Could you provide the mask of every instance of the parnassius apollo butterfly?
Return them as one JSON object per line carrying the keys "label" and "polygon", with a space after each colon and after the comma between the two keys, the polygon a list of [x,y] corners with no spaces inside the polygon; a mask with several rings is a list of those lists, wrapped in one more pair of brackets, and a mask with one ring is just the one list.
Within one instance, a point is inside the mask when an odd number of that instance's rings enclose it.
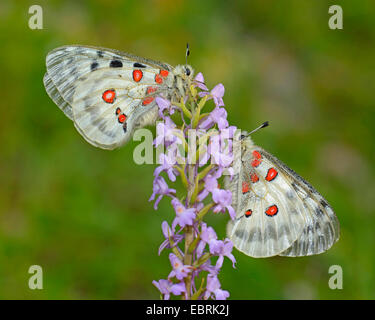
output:
{"label": "parnassius apollo butterfly", "polygon": [[230,189],[232,193],[232,205],[236,213],[235,221],[230,221],[227,226],[227,234],[237,249],[252,257],[268,257],[277,255],[294,257],[318,254],[328,250],[339,238],[339,223],[337,217],[328,203],[309,183],[271,154],[253,143],[248,133],[242,131],[240,141],[241,155],[235,158],[233,166],[235,174],[232,179],[228,175],[225,179],[225,188]]}
{"label": "parnassius apollo butterfly", "polygon": [[147,125],[152,124],[156,121],[158,110],[155,100],[156,95],[164,97],[173,101],[179,101],[185,94],[193,77],[193,68],[187,64],[173,67],[168,64],[147,59],[115,50],[96,47],[72,46],[63,46],[48,53],[46,60],[47,71],[44,77],[44,84],[47,92],[51,98],[59,107],[73,122],[80,134],[92,145],[105,149],[113,149],[126,143],[131,137],[134,130]]}

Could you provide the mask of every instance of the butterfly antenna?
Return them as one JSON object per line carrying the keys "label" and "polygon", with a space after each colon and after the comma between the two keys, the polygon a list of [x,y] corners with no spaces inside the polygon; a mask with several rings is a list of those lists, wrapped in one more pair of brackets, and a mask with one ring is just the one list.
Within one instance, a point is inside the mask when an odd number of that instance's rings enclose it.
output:
{"label": "butterfly antenna", "polygon": [[185,56],[186,60],[186,64],[187,66],[187,61],[188,57],[190,54],[189,43],[187,43],[186,50],[186,58]]}
{"label": "butterfly antenna", "polygon": [[265,122],[258,127],[247,134],[246,137],[252,134],[253,133],[254,133],[259,130],[268,126],[269,125],[269,121],[267,121]]}

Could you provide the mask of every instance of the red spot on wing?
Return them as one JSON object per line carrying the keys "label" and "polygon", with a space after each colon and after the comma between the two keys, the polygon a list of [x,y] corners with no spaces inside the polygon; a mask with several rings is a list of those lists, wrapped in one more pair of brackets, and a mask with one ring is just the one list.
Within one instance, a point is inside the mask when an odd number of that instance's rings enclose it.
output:
{"label": "red spot on wing", "polygon": [[250,209],[245,212],[245,217],[247,218],[251,216],[253,211]]}
{"label": "red spot on wing", "polygon": [[159,84],[161,84],[163,82],[163,78],[159,75],[161,74],[156,74],[155,77],[155,82]]}
{"label": "red spot on wing", "polygon": [[252,153],[254,158],[259,159],[263,158],[262,157],[260,153],[256,150],[255,149]]}
{"label": "red spot on wing", "polygon": [[133,79],[135,82],[139,82],[142,78],[143,76],[143,72],[141,70],[137,69],[133,71]]}
{"label": "red spot on wing", "polygon": [[245,182],[242,182],[242,193],[244,194],[248,192],[249,192],[250,188],[249,183]]}
{"label": "red spot on wing", "polygon": [[143,100],[142,105],[145,105],[143,106],[150,104],[154,99],[154,97],[147,97]]}
{"label": "red spot on wing", "polygon": [[259,181],[259,177],[254,173],[253,172],[250,176],[252,183],[255,183]]}
{"label": "red spot on wing", "polygon": [[273,205],[269,206],[265,212],[267,216],[275,216],[278,212],[278,207],[276,205]]}
{"label": "red spot on wing", "polygon": [[118,120],[120,123],[124,123],[125,122],[127,118],[125,114],[121,114],[118,116]]}
{"label": "red spot on wing", "polygon": [[254,167],[258,167],[262,161],[262,157],[260,153],[258,151],[254,150],[252,153],[253,155],[253,159],[251,163],[252,166]]}
{"label": "red spot on wing", "polygon": [[111,104],[115,101],[116,95],[115,91],[114,89],[110,89],[105,91],[104,92],[102,95],[102,99],[107,103],[111,103]]}
{"label": "red spot on wing", "polygon": [[275,179],[278,174],[277,170],[274,168],[270,168],[268,171],[265,179],[268,181],[271,181]]}
{"label": "red spot on wing", "polygon": [[160,70],[160,75],[165,78],[168,76],[169,72],[170,71],[164,70]]}
{"label": "red spot on wing", "polygon": [[155,87],[147,87],[146,93],[149,94],[154,92],[158,89]]}
{"label": "red spot on wing", "polygon": [[121,113],[121,109],[118,107],[116,110],[116,115],[119,115]]}

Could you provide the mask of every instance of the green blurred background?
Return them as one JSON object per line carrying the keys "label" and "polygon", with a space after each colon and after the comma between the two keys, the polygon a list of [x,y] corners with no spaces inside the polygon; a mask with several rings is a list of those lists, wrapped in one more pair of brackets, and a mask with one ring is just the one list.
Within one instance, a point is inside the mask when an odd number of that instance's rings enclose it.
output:
{"label": "green blurred background", "polygon": [[[184,62],[186,41],[191,45],[190,65],[204,74],[209,88],[220,82],[227,88],[224,99],[231,124],[249,130],[268,119],[272,126],[254,135],[255,142],[274,154],[312,183],[331,203],[341,223],[341,239],[327,253],[314,257],[253,259],[236,251],[237,269],[227,260],[220,277],[224,289],[229,290],[233,299],[375,299],[374,139],[375,5],[373,0],[361,1],[263,1],[152,0],[146,1],[18,1],[0,0],[0,66],[1,80],[0,169],[0,299],[159,299],[159,294],[150,282],[155,279],[166,278],[170,268],[167,252],[157,255],[158,246],[163,239],[160,227],[162,221],[173,219],[169,201],[162,200],[159,211],[155,212],[148,200],[152,192],[153,165],[138,166],[132,161],[133,141],[119,150],[109,152],[91,147],[75,130],[72,123],[47,96],[42,83],[47,52],[56,47],[69,44],[95,45],[118,49],[176,65]],[[344,30],[328,29],[328,7],[340,3],[344,13]],[[28,289],[28,268],[35,264],[42,266],[44,273],[44,290]],[[43,7],[44,30],[30,30],[28,8],[35,3]],[[330,265],[342,265],[344,290],[331,290],[328,286]],[[221,237],[225,236],[226,215],[215,215],[208,219]]]}

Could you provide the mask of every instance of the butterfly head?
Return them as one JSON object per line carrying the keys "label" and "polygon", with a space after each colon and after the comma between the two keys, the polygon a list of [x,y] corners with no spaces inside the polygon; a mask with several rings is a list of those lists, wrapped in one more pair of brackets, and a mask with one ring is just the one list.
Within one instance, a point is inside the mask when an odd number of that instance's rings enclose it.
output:
{"label": "butterfly head", "polygon": [[193,80],[194,72],[193,68],[189,65],[178,65],[173,71],[173,73],[175,77],[175,84],[176,88],[178,91],[178,99],[179,101],[179,97],[183,97],[186,96],[192,80]]}
{"label": "butterfly head", "polygon": [[249,137],[249,132],[243,130],[241,131],[240,140],[244,140],[245,138]]}
{"label": "butterfly head", "polygon": [[249,132],[241,130],[241,133],[239,139],[241,143],[242,148],[243,152],[244,150],[250,148],[253,144],[253,142],[250,136]]}
{"label": "butterfly head", "polygon": [[174,73],[176,76],[180,76],[184,81],[188,81],[193,79],[194,73],[194,72],[193,68],[189,65],[179,65],[175,68]]}

